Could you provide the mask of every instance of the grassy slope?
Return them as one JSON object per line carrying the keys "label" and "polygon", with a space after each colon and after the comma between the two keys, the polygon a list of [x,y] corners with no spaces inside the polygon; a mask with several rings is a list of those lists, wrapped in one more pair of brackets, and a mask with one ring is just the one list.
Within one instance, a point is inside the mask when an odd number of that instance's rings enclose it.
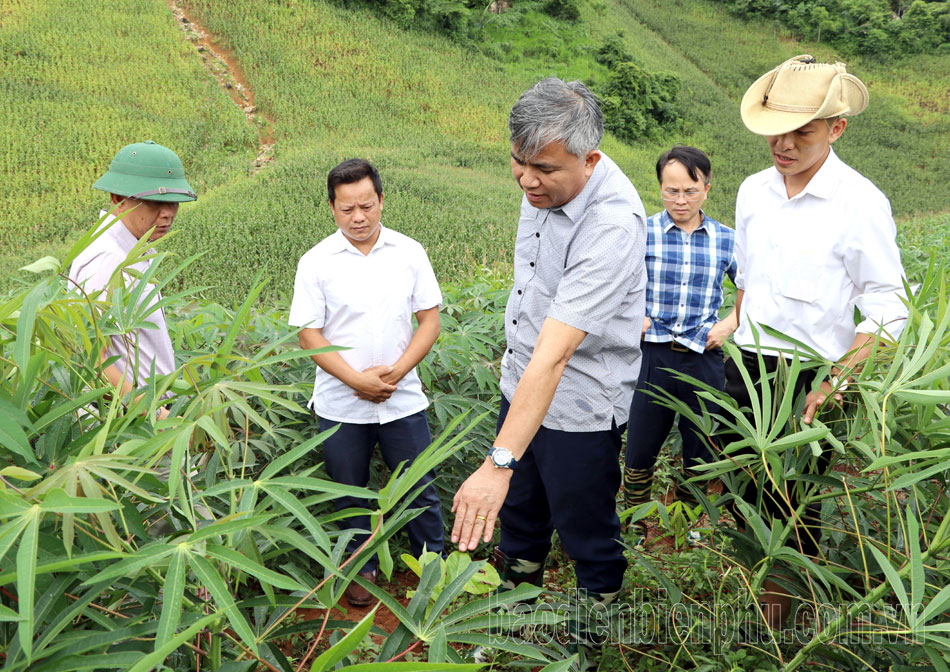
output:
{"label": "grassy slope", "polygon": [[[707,109],[697,111],[697,138],[709,138],[709,148],[724,149],[735,163],[730,169],[751,163],[763,168],[770,164],[764,141],[753,144],[751,158],[745,159],[750,148],[747,138],[736,138],[738,145],[727,142],[732,130],[714,128],[719,124],[742,128],[738,116],[738,103],[751,82],[782,60],[807,52],[828,63],[843,58],[825,45],[796,41],[778,32],[770,22],[742,22],[708,0],[617,0],[600,22],[605,30],[631,15],[670,46],[668,50],[642,49],[638,54],[652,67],[668,67],[671,62],[696,94],[699,103]],[[848,58],[849,68],[868,85],[871,98],[867,111],[851,120],[849,129],[835,147],[841,157],[875,182],[888,195],[897,218],[947,209],[950,203],[946,186],[950,181],[950,163],[944,159],[950,152],[950,92],[945,85],[950,79],[950,56],[918,56],[890,64],[866,58]],[[689,62],[684,68],[679,59]]]}
{"label": "grassy slope", "polygon": [[0,4],[0,142],[0,177],[4,192],[0,204],[0,277],[38,256],[63,249],[63,241],[90,225],[108,196],[90,188],[121,145],[150,138],[172,147],[187,159],[188,178],[200,194],[244,173],[255,152],[256,136],[240,112],[204,70],[192,46],[184,40],[163,0],[44,0],[40,2],[3,0]]}
{"label": "grassy slope", "polygon": [[[59,0],[44,0],[45,11],[27,10],[25,4],[5,9],[0,34],[0,109],[9,121],[1,132],[15,151],[0,164],[4,178],[13,180],[12,198],[4,201],[2,238],[8,265],[55,250],[57,240],[88,223],[101,199],[88,187],[119,144],[147,136],[178,149],[202,196],[196,205],[183,207],[173,247],[183,253],[210,252],[189,274],[188,283],[213,285],[216,298],[240,300],[258,269],[272,277],[271,296],[289,295],[296,261],[311,244],[334,229],[325,204],[325,172],[340,159],[363,154],[381,167],[387,196],[384,221],[424,242],[441,281],[465,277],[476,264],[508,266],[519,195],[509,178],[504,116],[519,92],[546,74],[595,79],[603,74],[575,56],[622,27],[630,50],[650,68],[680,73],[689,103],[681,141],[704,147],[713,157],[717,183],[707,209],[712,216],[731,223],[734,193],[743,176],[769,164],[763,141],[743,130],[736,103],[750,80],[783,58],[805,50],[830,58],[824,50],[780,40],[769,26],[747,27],[700,0],[664,2],[616,0],[585,8],[585,25],[570,38],[580,46],[570,50],[512,40],[513,62],[502,65],[435,36],[400,31],[369,13],[345,10],[324,2],[193,1],[188,4],[196,20],[221,38],[238,58],[260,106],[274,121],[277,160],[255,176],[247,174],[256,144],[255,132],[206,72],[192,46],[183,38],[163,0],[67,5]],[[927,72],[946,72],[950,58],[921,58],[900,72],[867,62],[854,65],[872,87],[872,110],[858,118],[839,151],[890,193],[897,215],[948,208],[946,166],[931,160],[947,150],[946,91],[929,80]],[[658,210],[652,163],[672,139],[625,146],[608,137],[603,145],[638,185],[650,212]],[[90,37],[110,25],[108,45]]]}

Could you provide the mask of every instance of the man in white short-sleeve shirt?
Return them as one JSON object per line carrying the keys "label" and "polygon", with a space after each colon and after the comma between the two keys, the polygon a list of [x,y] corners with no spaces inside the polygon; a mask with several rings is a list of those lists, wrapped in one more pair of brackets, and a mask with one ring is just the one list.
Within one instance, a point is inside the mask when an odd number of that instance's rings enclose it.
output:
{"label": "man in white short-sleeve shirt", "polygon": [[[149,269],[152,260],[141,260],[127,265],[128,254],[145,235],[150,242],[158,240],[169,232],[178,213],[179,203],[196,200],[196,196],[185,178],[182,163],[173,151],[151,141],[124,146],[115,156],[108,171],[92,186],[110,194],[114,210],[103,222],[104,232],[77,256],[70,268],[69,277],[72,284],[91,297],[108,288],[118,268],[122,270],[114,281],[132,289],[138,278]],[[101,354],[101,362],[112,362],[103,368],[103,375],[126,396],[143,386],[153,371],[157,375],[167,375],[175,370],[175,358],[164,311],[159,305],[161,294],[156,292],[150,297],[146,320],[156,328],[133,329],[130,333],[114,335]],[[168,410],[162,407],[157,413],[159,420],[168,416]]]}
{"label": "man in white short-sleeve shirt", "polygon": [[[889,201],[872,182],[844,163],[830,147],[846,131],[847,117],[862,113],[868,102],[867,88],[840,63],[824,64],[807,55],[793,57],[755,81],[741,102],[741,118],[749,130],[766,138],[774,166],[746,178],[738,193],[736,209],[737,309],[740,318],[734,341],[743,348],[742,359],[754,382],[759,380],[759,363],[755,353],[753,327],[757,328],[766,372],[776,372],[779,356],[812,358],[793,343],[799,341],[832,363],[830,377],[815,384],[816,368],[802,370],[795,389],[807,393],[801,420],[809,425],[819,411],[844,397],[853,372],[870,355],[879,337],[898,338],[908,312],[903,302],[903,273]],[[795,546],[805,555],[817,555],[821,533],[820,510],[807,510]],[[763,513],[781,520],[788,519],[799,500],[793,488],[788,498],[765,485],[761,498]],[[760,598],[769,605],[767,612],[773,628],[783,624],[790,605],[786,593],[768,581]],[[726,389],[742,407],[750,405],[749,395],[735,362],[726,364]],[[829,464],[826,452],[808,467],[814,472],[825,472]],[[752,504],[759,498],[754,484],[738,494]],[[793,339],[789,340],[764,332],[765,325]],[[863,318],[856,326],[855,307]]]}
{"label": "man in white short-sleeve shirt", "polygon": [[[339,424],[339,429],[324,442],[325,464],[329,474],[336,482],[364,487],[368,484],[370,459],[376,444],[390,469],[405,461],[411,461],[432,442],[425,413],[428,403],[415,368],[433,345],[440,331],[441,292],[425,251],[418,242],[380,224],[384,197],[379,172],[363,159],[350,159],[336,166],[328,175],[328,198],[338,230],[309,250],[298,263],[289,323],[302,328],[299,337],[301,347],[309,349],[335,345],[350,349],[312,356],[317,365],[314,389],[310,404],[323,431]],[[407,526],[414,555],[426,550],[442,553],[444,546],[440,503],[431,472],[424,479],[427,485],[411,506],[426,509]],[[345,591],[352,606],[364,606],[372,601],[372,594],[354,582]],[[339,521],[342,528],[368,531],[369,516],[354,516]],[[338,510],[354,507],[368,508],[366,500],[343,496],[335,501]],[[361,568],[360,577],[374,583],[378,561],[374,556]],[[347,550],[354,553],[367,537],[366,531],[353,537]],[[413,314],[419,325],[413,331]]]}

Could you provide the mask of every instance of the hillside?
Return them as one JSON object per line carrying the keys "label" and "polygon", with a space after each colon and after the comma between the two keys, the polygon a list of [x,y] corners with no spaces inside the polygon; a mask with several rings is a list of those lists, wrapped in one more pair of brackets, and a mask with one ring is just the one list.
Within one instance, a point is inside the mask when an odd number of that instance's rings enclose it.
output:
{"label": "hillside", "polygon": [[[676,72],[684,83],[682,132],[629,146],[608,137],[603,147],[630,175],[651,212],[659,209],[652,168],[657,155],[676,140],[704,147],[714,159],[715,182],[708,213],[730,223],[735,190],[744,176],[769,164],[764,142],[744,130],[737,114],[738,99],[754,77],[788,56],[807,51],[828,59],[835,55],[821,45],[797,44],[765,24],[750,27],[703,0],[585,2],[582,23],[571,28],[574,44],[531,53],[518,41],[507,45],[514,55],[503,63],[437,35],[401,30],[379,16],[318,0],[279,2],[189,0],[182,5],[187,21],[163,0],[4,2],[0,5],[0,108],[6,120],[0,133],[6,151],[0,167],[8,191],[0,206],[0,278],[38,256],[56,253],[91,222],[106,198],[89,187],[121,144],[149,138],[178,150],[200,199],[182,208],[172,248],[183,254],[207,253],[187,274],[185,282],[208,286],[207,295],[233,303],[244,296],[257,270],[272,278],[270,298],[288,295],[297,258],[334,226],[325,205],[325,172],[340,159],[363,154],[381,167],[387,197],[384,221],[424,242],[441,281],[466,277],[479,265],[508,267],[519,193],[509,179],[505,121],[507,110],[520,92],[544,74],[596,79],[579,56],[622,28],[627,48],[650,69]],[[950,151],[947,90],[950,56],[923,56],[892,64],[853,60],[850,68],[868,82],[873,102],[835,149],[889,193],[898,219],[950,209],[950,165],[940,159]],[[254,102],[231,99],[243,83]]]}

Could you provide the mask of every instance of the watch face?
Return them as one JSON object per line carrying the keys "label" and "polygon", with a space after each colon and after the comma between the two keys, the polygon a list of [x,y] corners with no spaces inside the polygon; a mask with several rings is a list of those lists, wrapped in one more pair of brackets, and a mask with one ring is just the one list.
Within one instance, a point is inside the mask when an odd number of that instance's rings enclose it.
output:
{"label": "watch face", "polygon": [[507,448],[494,448],[492,455],[492,461],[499,466],[509,466],[513,459],[513,455]]}

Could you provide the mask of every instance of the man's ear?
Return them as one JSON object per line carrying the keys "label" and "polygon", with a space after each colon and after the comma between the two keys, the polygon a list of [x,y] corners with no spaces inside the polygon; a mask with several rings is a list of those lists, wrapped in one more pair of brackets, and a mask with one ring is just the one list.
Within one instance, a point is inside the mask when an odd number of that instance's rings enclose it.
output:
{"label": "man's ear", "polygon": [[597,164],[600,160],[602,155],[597,149],[589,151],[584,160],[584,169],[586,177],[590,177]]}
{"label": "man's ear", "polygon": [[839,117],[831,127],[829,133],[829,142],[832,143],[836,141],[843,133],[847,124],[847,119],[844,117]]}
{"label": "man's ear", "polygon": [[382,209],[384,198],[384,193],[380,193],[379,196],[380,209]]}

